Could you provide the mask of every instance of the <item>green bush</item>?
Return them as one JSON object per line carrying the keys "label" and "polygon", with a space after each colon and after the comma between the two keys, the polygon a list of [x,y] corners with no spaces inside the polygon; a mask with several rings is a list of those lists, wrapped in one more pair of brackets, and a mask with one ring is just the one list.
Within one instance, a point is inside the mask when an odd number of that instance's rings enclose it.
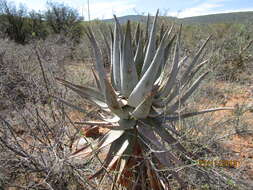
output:
{"label": "green bush", "polygon": [[49,2],[47,3],[48,9],[45,14],[45,19],[52,32],[56,34],[62,34],[72,39],[76,42],[79,42],[84,33],[83,32],[83,26],[81,23],[81,18],[78,13],[78,11],[74,9],[63,4],[58,3],[54,2]]}
{"label": "green bush", "polygon": [[8,37],[9,39],[14,41],[17,43],[22,44],[26,44],[31,39],[35,37],[45,39],[49,33],[48,27],[43,19],[43,15],[39,13],[36,13],[33,11],[29,13],[25,7],[25,6],[21,5],[17,7],[12,3],[9,2],[5,0],[1,0],[0,3],[0,13],[1,15],[0,28],[3,35]]}

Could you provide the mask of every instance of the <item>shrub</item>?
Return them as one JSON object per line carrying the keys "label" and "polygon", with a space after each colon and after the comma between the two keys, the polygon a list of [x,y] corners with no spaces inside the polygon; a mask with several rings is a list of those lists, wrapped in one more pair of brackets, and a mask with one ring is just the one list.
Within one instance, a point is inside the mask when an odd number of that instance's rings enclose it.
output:
{"label": "shrub", "polygon": [[63,34],[71,38],[78,43],[83,34],[83,27],[81,23],[81,18],[78,13],[78,11],[74,9],[63,4],[61,4],[54,2],[49,2],[47,3],[48,9],[45,14],[45,19],[47,23],[53,32],[54,33],[59,34]]}

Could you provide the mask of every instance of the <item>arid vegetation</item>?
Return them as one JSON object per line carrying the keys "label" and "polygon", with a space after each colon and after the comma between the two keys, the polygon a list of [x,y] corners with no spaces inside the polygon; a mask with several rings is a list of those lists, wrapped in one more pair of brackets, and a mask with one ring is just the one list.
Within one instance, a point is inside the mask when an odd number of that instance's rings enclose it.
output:
{"label": "arid vegetation", "polygon": [[[77,151],[95,142],[108,132],[107,122],[103,125],[98,125],[104,110],[97,107],[91,98],[86,95],[87,101],[79,95],[60,84],[58,79],[63,79],[72,83],[83,86],[99,87],[98,81],[99,77],[95,67],[96,61],[89,38],[92,38],[89,28],[91,28],[102,54],[102,62],[109,78],[111,54],[111,41],[114,23],[99,21],[83,22],[76,11],[64,5],[55,3],[48,4],[48,9],[45,13],[29,12],[23,7],[17,7],[7,1],[1,0],[0,41],[0,189],[6,190],[17,189],[71,189],[110,189],[112,183],[114,189],[124,189],[131,173],[135,173],[134,169],[141,171],[142,167],[146,167],[148,173],[137,176],[137,181],[141,182],[140,178],[144,176],[147,184],[132,183],[132,188],[162,189],[167,182],[172,189],[253,189],[253,171],[253,136],[253,54],[253,28],[251,22],[222,23],[214,22],[206,24],[190,23],[184,23],[182,27],[179,60],[187,56],[194,57],[197,51],[209,36],[212,36],[200,56],[200,60],[208,60],[207,64],[200,65],[202,61],[198,62],[195,74],[195,79],[209,70],[207,77],[193,95],[177,111],[179,120],[168,121],[162,124],[168,126],[167,132],[191,154],[184,154],[176,148],[160,141],[183,165],[163,168],[161,163],[151,157],[139,158],[128,164],[128,169],[124,171],[125,178],[116,178],[123,168],[116,164],[109,170],[103,170],[107,175],[102,178],[89,179],[93,174],[102,167],[107,167],[103,161],[110,150],[110,146],[89,156],[82,154],[77,157]],[[171,38],[178,33],[181,23],[174,19],[158,17],[157,31],[155,35],[157,39],[156,44],[159,45],[166,30],[174,24],[171,34]],[[204,110],[212,107],[230,107],[234,110],[227,110],[186,118],[180,118],[181,114]],[[213,161],[230,160],[238,161],[239,165],[202,166],[198,163],[201,159]],[[152,17],[146,27],[147,17],[141,17],[145,20],[139,24],[141,31],[150,30],[153,22]],[[136,33],[137,22],[133,20],[131,24],[133,40],[138,35],[142,35],[143,41],[148,33]],[[168,63],[172,63],[177,42],[175,38],[171,45]],[[140,147],[136,148],[130,156],[139,156]],[[134,52],[136,52],[138,41],[132,40]],[[182,65],[182,71],[186,71],[190,61]],[[122,29],[124,33],[130,25],[122,24]],[[179,98],[184,95],[184,91],[178,91]],[[167,69],[169,74],[172,64],[168,64]],[[186,182],[182,187],[180,179]],[[177,79],[182,78],[180,71]],[[90,120],[98,122],[97,124],[89,122]],[[152,162],[144,161],[151,158]],[[120,179],[120,184],[114,183]],[[186,84],[193,84],[188,80]],[[158,184],[157,179],[162,179]]]}

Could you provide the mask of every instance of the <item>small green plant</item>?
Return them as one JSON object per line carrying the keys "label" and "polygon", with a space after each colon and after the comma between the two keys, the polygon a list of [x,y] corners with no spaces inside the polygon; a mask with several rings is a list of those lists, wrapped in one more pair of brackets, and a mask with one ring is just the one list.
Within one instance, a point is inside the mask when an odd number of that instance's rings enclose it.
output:
{"label": "small green plant", "polygon": [[[215,111],[227,109],[223,108],[209,109],[191,113],[179,113],[183,105],[198,87],[208,73],[206,72],[198,77],[193,83],[192,80],[201,68],[208,61],[200,62],[199,58],[210,37],[206,40],[202,46],[197,52],[184,72],[179,76],[183,64],[185,64],[187,57],[180,60],[180,44],[181,26],[177,35],[172,35],[173,27],[162,30],[160,38],[156,37],[158,12],[153,22],[150,32],[142,31],[138,25],[133,39],[130,21],[123,29],[115,16],[116,21],[111,43],[111,71],[109,77],[105,70],[100,50],[92,31],[89,27],[86,32],[93,48],[96,61],[95,67],[97,72],[96,76],[97,88],[78,86],[62,79],[57,79],[60,83],[76,92],[82,97],[91,103],[101,108],[104,112],[101,116],[102,122],[88,121],[86,123],[92,125],[108,128],[110,131],[93,143],[74,152],[72,156],[84,155],[86,156],[95,154],[105,147],[110,146],[102,167],[90,179],[95,177],[102,176],[102,179],[109,173],[115,174],[112,187],[119,185],[128,189],[168,189],[169,185],[168,178],[164,175],[162,171],[167,171],[167,174],[177,180],[182,188],[187,187],[186,183],[175,168],[181,168],[184,164],[183,160],[188,159],[192,156],[175,137],[176,131],[166,124],[166,121],[175,121],[197,115]],[[171,49],[174,45],[174,51],[171,62],[169,58]],[[174,150],[182,156],[177,155]],[[168,72],[168,67],[172,68]]]}

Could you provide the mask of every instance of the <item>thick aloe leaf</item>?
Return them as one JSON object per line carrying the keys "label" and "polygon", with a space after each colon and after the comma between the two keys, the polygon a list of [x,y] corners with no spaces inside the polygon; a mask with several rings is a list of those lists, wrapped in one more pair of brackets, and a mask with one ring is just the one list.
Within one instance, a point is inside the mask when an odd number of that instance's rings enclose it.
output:
{"label": "thick aloe leaf", "polygon": [[[178,81],[176,79],[172,85],[171,89],[169,91],[164,87],[169,83],[164,83],[159,86],[158,92],[153,102],[153,106],[154,105],[159,108],[165,107],[168,103],[172,101],[178,94],[179,92],[179,88],[180,86]],[[186,56],[179,62],[178,71],[184,63],[185,63],[188,58],[188,56]],[[168,77],[167,82],[169,79]],[[165,92],[166,91],[168,92]]]}
{"label": "thick aloe leaf", "polygon": [[188,78],[187,76],[183,82],[186,82],[183,84],[184,86],[187,85],[191,80],[191,79],[195,78],[194,77],[203,66],[207,63],[208,63],[208,60],[206,60],[204,61],[195,67],[193,71],[188,75]]}
{"label": "thick aloe leaf", "polygon": [[134,62],[134,57],[132,47],[130,21],[128,21],[125,36],[122,51],[121,63],[120,65],[121,85],[121,92],[124,96],[128,97],[136,85],[138,81],[138,78],[135,65]]}
{"label": "thick aloe leaf", "polygon": [[98,91],[95,89],[91,87],[87,87],[78,85],[76,85],[70,82],[63,79],[57,78],[55,79],[60,82],[63,85],[71,89],[81,96],[88,96],[93,97],[101,101],[104,101],[105,99],[103,95]]}
{"label": "thick aloe leaf", "polygon": [[131,114],[134,118],[138,119],[142,119],[147,117],[150,112],[150,110],[152,103],[153,95],[151,94],[147,96],[134,110]]}
{"label": "thick aloe leaf", "polygon": [[95,38],[93,34],[93,33],[89,27],[88,26],[86,33],[92,45],[94,54],[95,56],[96,62],[95,67],[98,73],[99,77],[100,85],[103,93],[105,89],[105,87],[104,81],[107,77],[106,76],[106,72],[102,61],[102,57],[101,50],[99,48]]}
{"label": "thick aloe leaf", "polygon": [[142,123],[138,123],[137,128],[138,132],[146,139],[143,139],[149,148],[151,148],[151,150],[153,153],[158,159],[162,164],[166,163],[165,167],[166,166],[170,166],[172,165],[171,161],[172,161],[178,164],[182,164],[180,160],[176,158],[176,156],[172,153],[167,150],[159,141],[155,135],[152,129],[146,125],[144,127]]}
{"label": "thick aloe leaf", "polygon": [[151,32],[149,37],[149,41],[148,43],[146,52],[144,62],[142,69],[142,73],[141,71],[142,76],[143,76],[145,72],[146,72],[150,65],[155,55],[156,47],[156,34],[157,20],[159,12],[160,11],[157,11],[152,27]]}
{"label": "thick aloe leaf", "polygon": [[171,92],[168,97],[163,98],[162,96],[162,98],[158,98],[154,100],[153,105],[157,108],[163,108],[167,106],[165,105],[168,105],[177,95],[178,97],[180,87],[178,82],[175,82],[173,89],[172,88]]}
{"label": "thick aloe leaf", "polygon": [[[174,34],[170,41],[168,43],[166,47],[165,48],[165,60],[167,60],[169,56],[170,51],[172,48],[173,43],[177,36],[178,35]],[[169,37],[172,33],[173,28],[174,30],[174,25],[172,25],[170,30],[169,33]]]}
{"label": "thick aloe leaf", "polygon": [[124,136],[124,138],[122,138],[123,140],[115,146],[118,146],[119,147],[117,152],[115,152],[113,156],[114,156],[112,160],[108,166],[108,169],[111,169],[116,161],[121,157],[122,157],[122,156],[127,149],[130,148],[130,142],[129,138]]}
{"label": "thick aloe leaf", "polygon": [[139,40],[137,44],[137,48],[135,54],[134,61],[134,65],[135,63],[137,73],[139,77],[140,77],[143,64],[144,59],[143,50],[143,43],[141,38],[142,38],[140,35]]}
{"label": "thick aloe leaf", "polygon": [[178,101],[177,99],[177,102],[168,108],[167,108],[165,112],[168,114],[171,114],[175,112],[178,108],[180,104],[184,104],[186,100],[190,97],[197,88],[201,82],[202,80],[203,82],[204,77],[208,75],[207,74],[210,72],[205,72],[207,73],[202,74],[192,85]]}
{"label": "thick aloe leaf", "polygon": [[155,121],[151,119],[147,119],[145,123],[147,125],[151,125],[155,131],[161,138],[161,139],[169,144],[174,146],[180,151],[186,154],[188,154],[186,150],[177,140],[177,139],[174,138],[166,129],[161,126],[161,123]]}
{"label": "thick aloe leaf", "polygon": [[150,15],[148,14],[146,23],[145,34],[145,42],[147,42],[149,38],[149,31],[150,19]]}
{"label": "thick aloe leaf", "polygon": [[108,122],[113,123],[117,123],[120,119],[117,115],[113,115],[112,117],[105,116],[102,114],[98,114],[101,116],[102,120]]}
{"label": "thick aloe leaf", "polygon": [[213,108],[199,111],[195,112],[181,114],[176,116],[168,117],[163,117],[165,120],[170,121],[175,121],[180,119],[184,119],[190,117],[192,117],[198,115],[212,112],[226,110],[234,110],[234,108],[232,107],[222,107],[220,108]]}
{"label": "thick aloe leaf", "polygon": [[59,79],[57,78],[58,81],[65,86],[71,89],[79,95],[85,99],[89,102],[98,106],[102,109],[108,112],[109,111],[108,106],[105,101],[103,96],[98,92],[94,89],[93,88],[85,87],[77,85],[75,85],[69,82],[62,79]]}
{"label": "thick aloe leaf", "polygon": [[75,157],[81,155],[87,156],[93,153],[97,153],[98,151],[111,144],[119,138],[124,134],[124,131],[122,130],[111,130],[107,133],[100,139],[96,142],[92,144],[89,146],[87,146],[75,151],[75,152],[71,154],[71,157]]}
{"label": "thick aloe leaf", "polygon": [[98,144],[94,146],[94,150],[96,151],[100,151],[99,150],[104,148],[105,146],[109,145],[119,138],[123,135],[125,131],[123,130],[110,130],[109,132],[105,134],[103,138],[97,143]]}
{"label": "thick aloe leaf", "polygon": [[113,158],[115,157],[115,156],[118,151],[119,153],[119,151],[121,147],[123,142],[121,138],[118,138],[115,142],[111,144],[109,150],[106,155],[107,155],[105,159],[101,168],[102,169],[99,169],[96,173],[89,177],[89,179],[95,178],[102,174],[103,174],[110,164],[112,165],[118,160]]}
{"label": "thick aloe leaf", "polygon": [[[176,36],[175,34],[173,37],[166,46],[164,50],[164,52],[161,62],[162,60],[162,63],[160,67],[159,68],[159,72],[157,74],[156,79],[157,79],[155,83],[156,85],[157,83],[160,87],[160,88],[166,84],[162,85],[162,83],[166,83],[164,81],[164,79],[166,75],[166,69],[168,64],[170,64],[170,62],[168,60],[169,54],[172,47],[173,41],[175,40]],[[170,35],[172,28],[169,33],[169,35]]]}
{"label": "thick aloe leaf", "polygon": [[177,37],[177,40],[174,52],[173,61],[173,65],[167,82],[164,88],[164,91],[163,91],[161,96],[163,96],[167,94],[169,93],[167,92],[170,92],[176,80],[177,75],[179,70],[179,58],[180,54],[179,50],[180,44],[181,28],[181,26],[179,32],[179,33]]}
{"label": "thick aloe leaf", "polygon": [[133,152],[133,142],[132,138],[136,138],[134,137],[132,137],[128,135],[126,135],[127,141],[128,141],[128,145],[124,152],[123,152],[121,156],[120,163],[118,171],[118,174],[117,183],[118,181],[121,177],[125,177],[123,176],[122,175],[123,171],[126,169],[130,169],[131,168],[126,168],[126,165],[131,156],[132,156]]}
{"label": "thick aloe leaf", "polygon": [[142,102],[147,94],[150,93],[153,87],[154,83],[156,79],[156,75],[162,62],[161,63],[161,58],[163,51],[164,46],[165,48],[165,42],[167,38],[167,31],[162,40],[157,51],[153,60],[147,71],[145,73],[140,80],[130,95],[128,100],[128,104],[131,106],[136,107]]}
{"label": "thick aloe leaf", "polygon": [[183,84],[187,81],[188,77],[188,76],[194,67],[198,62],[200,56],[203,51],[203,50],[207,44],[211,37],[210,35],[205,42],[203,44],[194,57],[192,61],[184,73],[182,77],[181,82]]}
{"label": "thick aloe leaf", "polygon": [[[113,30],[111,25],[108,25],[110,34],[111,44],[113,44],[114,38]],[[112,47],[114,46],[110,46]],[[111,49],[112,49],[113,48],[111,48]]]}
{"label": "thick aloe leaf", "polygon": [[82,108],[78,106],[72,104],[58,97],[52,96],[52,97],[56,99],[62,103],[70,107],[71,108],[72,108],[83,113],[87,114],[88,112]]}
{"label": "thick aloe leaf", "polygon": [[98,77],[93,68],[91,68],[92,73],[94,77],[97,88],[101,91],[102,90],[101,87]]}
{"label": "thick aloe leaf", "polygon": [[120,66],[120,45],[121,47],[120,40],[120,31],[119,26],[116,22],[114,30],[114,32],[113,50],[112,51],[112,68],[113,80],[117,91],[121,89],[121,83]]}
{"label": "thick aloe leaf", "polygon": [[[171,40],[170,39],[167,45],[165,46],[162,58],[162,63],[160,67],[159,66],[159,71],[158,71],[156,79],[161,78],[159,79],[160,81],[161,82],[165,73],[165,67],[167,63],[168,65],[168,59],[171,48],[174,40],[176,36],[175,34]],[[174,25],[172,25],[170,29],[168,34],[168,38],[169,38],[172,32]]]}
{"label": "thick aloe leaf", "polygon": [[110,44],[108,38],[106,36],[104,29],[104,27],[100,27],[100,32],[102,36],[106,46],[107,54],[110,55],[111,49],[110,48]]}
{"label": "thick aloe leaf", "polygon": [[[119,31],[120,37],[120,41],[123,41],[124,37],[123,36],[123,32],[121,26],[117,17],[115,16],[117,15],[113,15],[114,17],[115,23],[117,24]],[[122,44],[121,43],[121,45],[122,45]]]}
{"label": "thick aloe leaf", "polygon": [[163,36],[166,30],[165,29],[164,23],[162,23],[160,29],[160,31],[158,43],[162,40],[162,36]]}
{"label": "thick aloe leaf", "polygon": [[133,42],[137,48],[137,45],[140,40],[140,36],[141,38],[140,34],[141,36],[140,23],[138,23],[136,27],[135,33],[134,36]]}
{"label": "thick aloe leaf", "polygon": [[126,119],[130,116],[129,115],[127,112],[123,112],[123,110],[122,110],[115,91],[111,85],[108,80],[105,80],[105,96],[106,102],[111,111],[115,114],[122,118]]}

